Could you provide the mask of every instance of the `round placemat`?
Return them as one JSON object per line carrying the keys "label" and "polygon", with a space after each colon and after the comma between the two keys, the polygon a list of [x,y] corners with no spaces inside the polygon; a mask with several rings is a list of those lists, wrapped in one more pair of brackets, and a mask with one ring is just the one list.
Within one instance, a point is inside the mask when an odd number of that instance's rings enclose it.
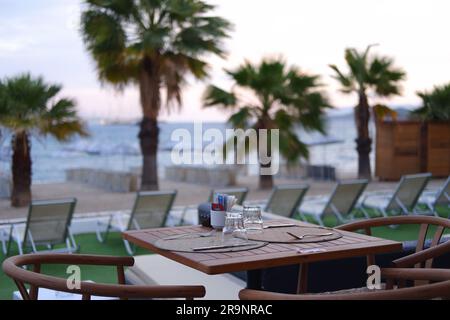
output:
{"label": "round placemat", "polygon": [[[264,229],[262,232],[248,233],[247,235],[249,240],[259,241],[273,243],[315,243],[336,240],[342,237],[342,234],[335,230],[321,227],[311,227],[296,226],[292,227],[285,227]],[[300,237],[306,235],[303,239],[296,239],[293,235]],[[320,235],[331,233],[330,235],[322,236]],[[316,234],[318,236],[312,236]],[[294,234],[290,235],[289,233]]]}
{"label": "round placemat", "polygon": [[[223,241],[220,233],[218,235],[210,237],[189,237],[174,239],[160,239],[156,241],[154,245],[160,249],[179,252],[202,253],[219,253],[234,252],[245,251],[260,248],[268,244],[267,242],[246,240],[237,238],[229,238]],[[195,251],[194,248],[229,245],[240,244],[244,243],[249,245],[232,247],[218,249],[218,248],[209,250]]]}

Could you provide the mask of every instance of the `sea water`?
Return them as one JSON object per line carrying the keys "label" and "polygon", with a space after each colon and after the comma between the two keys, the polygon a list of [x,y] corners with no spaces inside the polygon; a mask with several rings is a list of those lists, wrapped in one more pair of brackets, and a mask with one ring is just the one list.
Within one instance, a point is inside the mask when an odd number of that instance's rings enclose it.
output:
{"label": "sea water", "polygon": [[[44,183],[61,182],[65,180],[65,170],[79,167],[94,168],[107,168],[111,170],[127,171],[133,168],[140,167],[142,162],[139,145],[138,136],[139,127],[137,123],[123,124],[102,124],[91,120],[88,124],[90,136],[85,138],[77,137],[66,143],[61,143],[50,137],[43,138],[32,135],[32,141],[33,183]],[[330,137],[342,140],[342,143],[309,147],[311,164],[336,166],[341,172],[356,173],[357,155],[354,141],[356,137],[355,127],[352,115],[341,115],[327,118],[327,132]],[[193,132],[194,123],[178,123],[162,122],[160,126],[158,161],[159,174],[163,177],[165,166],[171,165],[171,150],[177,142],[171,141],[171,135],[174,130],[181,128]],[[0,174],[10,173],[11,149],[10,145],[11,135],[3,129],[0,139]],[[297,132],[301,140],[308,142],[313,142],[322,138],[318,135],[305,132],[300,129]],[[204,129],[215,128],[224,132],[229,126],[224,123],[207,122],[202,124]],[[257,169],[250,170],[250,174],[257,174]],[[199,152],[199,150],[192,150],[192,152]]]}

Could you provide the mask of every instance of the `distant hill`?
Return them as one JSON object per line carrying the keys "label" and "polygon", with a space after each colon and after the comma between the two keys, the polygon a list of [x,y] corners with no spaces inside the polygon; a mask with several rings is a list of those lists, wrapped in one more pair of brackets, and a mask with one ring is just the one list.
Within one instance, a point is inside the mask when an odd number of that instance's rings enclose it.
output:
{"label": "distant hill", "polygon": [[[349,107],[346,107],[342,108],[335,108],[327,111],[327,117],[332,118],[352,118],[353,116],[353,109],[355,108]],[[411,111],[417,108],[417,106],[406,105],[406,106],[402,105],[400,106],[392,106],[392,110],[393,108],[398,114],[398,119],[401,120],[405,120],[409,119],[411,115]]]}

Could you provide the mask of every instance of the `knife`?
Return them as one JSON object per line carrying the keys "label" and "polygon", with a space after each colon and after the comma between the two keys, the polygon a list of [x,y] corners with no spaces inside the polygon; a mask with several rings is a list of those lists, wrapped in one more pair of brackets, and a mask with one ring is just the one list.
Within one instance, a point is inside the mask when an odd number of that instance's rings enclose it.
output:
{"label": "knife", "polygon": [[242,244],[226,245],[218,245],[214,246],[200,247],[194,248],[191,250],[196,251],[204,251],[218,249],[222,249],[238,247],[254,245],[254,243],[240,243]]}
{"label": "knife", "polygon": [[293,227],[298,225],[292,224],[272,224],[274,225],[270,225],[264,226],[264,229],[276,228],[289,227]]}

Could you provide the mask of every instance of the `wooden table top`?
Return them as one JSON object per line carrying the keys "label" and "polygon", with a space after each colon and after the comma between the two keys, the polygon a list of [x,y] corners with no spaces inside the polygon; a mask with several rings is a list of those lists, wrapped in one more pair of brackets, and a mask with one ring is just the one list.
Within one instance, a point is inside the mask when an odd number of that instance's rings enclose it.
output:
{"label": "wooden table top", "polygon": [[[344,236],[337,240],[318,243],[287,244],[271,243],[261,248],[246,251],[223,253],[189,253],[168,251],[157,248],[154,244],[158,239],[179,234],[194,232],[207,232],[211,229],[199,226],[185,226],[181,227],[174,227],[123,232],[123,238],[136,245],[195,269],[211,275],[216,274],[267,268],[272,267],[346,258],[371,254],[393,252],[402,250],[402,243],[356,233],[338,230]],[[293,223],[293,220],[280,219],[267,222],[270,224]],[[316,226],[296,220],[295,224],[302,226]],[[319,249],[313,251],[310,249]]]}

